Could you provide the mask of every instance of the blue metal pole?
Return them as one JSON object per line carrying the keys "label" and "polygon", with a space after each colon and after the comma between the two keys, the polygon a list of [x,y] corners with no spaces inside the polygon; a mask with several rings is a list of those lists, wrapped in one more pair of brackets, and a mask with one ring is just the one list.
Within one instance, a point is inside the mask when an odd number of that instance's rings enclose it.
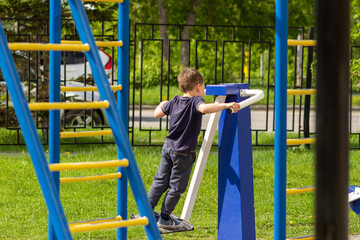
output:
{"label": "blue metal pole", "polygon": [[[118,48],[118,84],[122,84],[122,91],[118,91],[118,107],[125,130],[128,130],[129,126],[128,122],[129,90],[129,23],[129,0],[124,0],[123,3],[118,3],[118,40],[122,40],[123,46]],[[127,199],[128,197],[127,176],[126,172],[124,168],[118,168],[122,175],[121,179],[117,179],[117,214],[125,217],[126,219],[127,213]],[[117,228],[117,239],[127,239],[127,228]],[[118,159],[124,158],[119,148],[117,153]]]}
{"label": "blue metal pole", "polygon": [[[60,162],[60,110],[50,110],[49,113],[49,164]],[[50,102],[60,102],[60,72],[61,56],[61,52],[57,51],[50,51],[49,67],[50,71],[49,94],[49,98]],[[61,43],[61,0],[50,0],[50,43]],[[60,176],[59,172],[52,172],[52,176],[54,180],[57,191],[59,192]],[[51,216],[49,216],[49,239],[57,239],[54,231],[53,224],[50,220],[51,220]]]}
{"label": "blue metal pole", "polygon": [[286,147],[286,122],[287,100],[287,49],[288,27],[288,0],[276,0],[276,25],[275,48],[275,172],[274,176],[275,180],[274,193],[274,240],[284,240],[286,237]]}
{"label": "blue metal pole", "polygon": [[0,21],[0,67],[6,82],[7,87],[10,93],[11,98],[14,104],[15,111],[19,123],[30,155],[46,202],[50,214],[52,218],[51,220],[54,224],[55,231],[58,238],[63,240],[72,239],[68,226],[66,218],[64,214],[57,190],[53,187],[55,184],[51,175],[41,142],[39,137],[24,93],[20,81],[10,50]]}
{"label": "blue metal pole", "polygon": [[126,169],[126,172],[130,180],[130,185],[141,216],[147,216],[149,220],[149,224],[145,228],[147,235],[149,239],[161,239],[161,236],[157,226],[153,212],[149,202],[145,188],[134,156],[132,150],[128,137],[128,129],[125,128],[119,112],[118,112],[116,103],[105,72],[102,66],[102,62],[98,53],[97,48],[86,13],[80,0],[69,0],[68,2],[72,11],[73,16],[80,38],[83,43],[88,43],[90,47],[90,51],[85,53],[88,60],[102,100],[107,100],[109,103],[109,107],[106,111],[107,117],[111,126],[116,143],[121,156],[126,156],[129,161],[129,165]]}

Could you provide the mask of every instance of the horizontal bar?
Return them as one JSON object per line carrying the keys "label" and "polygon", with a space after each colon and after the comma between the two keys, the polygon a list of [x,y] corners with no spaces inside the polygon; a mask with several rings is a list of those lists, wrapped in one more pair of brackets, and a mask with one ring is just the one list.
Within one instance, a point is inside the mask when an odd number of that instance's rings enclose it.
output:
{"label": "horizontal bar", "polygon": [[69,170],[90,169],[99,168],[120,167],[126,167],[129,165],[129,161],[127,159],[123,159],[121,160],[102,161],[96,162],[85,162],[59,163],[49,164],[49,167],[50,171],[57,171]]}
{"label": "horizontal bar", "polygon": [[108,218],[100,219],[96,220],[92,220],[79,222],[73,222],[68,224],[69,226],[69,227],[78,225],[87,224],[94,224],[106,222],[117,221],[122,220],[122,217],[120,216],[116,216],[118,217]]}
{"label": "horizontal bar", "polygon": [[60,134],[60,138],[67,138],[84,137],[98,136],[113,135],[112,130],[102,130],[100,131],[91,131],[73,132],[61,132]]}
{"label": "horizontal bar", "polygon": [[88,44],[81,44],[83,45],[77,44],[58,44],[38,43],[29,43],[19,42],[17,43],[8,43],[9,49],[12,50],[34,51],[84,51],[89,52],[90,48]]}
{"label": "horizontal bar", "polygon": [[113,228],[120,228],[132,226],[144,225],[148,225],[149,223],[148,218],[146,217],[142,217],[138,219],[121,220],[119,221],[113,221],[101,223],[93,224],[80,224],[72,226],[69,226],[70,230],[71,233],[84,232],[96,230],[108,229]]}
{"label": "horizontal bar", "polygon": [[286,189],[286,194],[289,195],[297,194],[302,193],[313,192],[315,191],[315,187],[303,187],[299,188],[296,188]]}
{"label": "horizontal bar", "polygon": [[[80,91],[98,91],[97,87],[95,86],[89,86],[77,87],[65,86],[61,86],[61,92],[65,92]],[[116,86],[111,86],[111,89],[114,91],[120,91],[122,90],[122,86],[120,85],[114,85]]]}
{"label": "horizontal bar", "polygon": [[287,95],[311,95],[316,94],[316,89],[288,89],[287,91]]}
{"label": "horizontal bar", "polygon": [[[96,45],[99,47],[121,47],[123,46],[123,42],[121,41],[96,41]],[[64,44],[82,44],[82,42],[80,41],[63,40],[62,40],[61,43]]]}
{"label": "horizontal bar", "polygon": [[298,239],[305,240],[314,240],[315,238],[315,236],[304,236],[302,237],[288,238],[285,240],[294,240]]}
{"label": "horizontal bar", "polygon": [[76,177],[60,178],[60,183],[66,183],[83,182],[89,181],[104,180],[113,179],[117,179],[121,178],[121,174],[120,172],[118,173],[114,173],[101,175],[89,176]]}
{"label": "horizontal bar", "polygon": [[241,97],[245,97],[249,96],[251,97],[239,103],[240,105],[240,109],[242,109],[250,105],[263,99],[264,95],[263,91],[262,90],[252,89],[244,89],[240,90],[240,95]]}
{"label": "horizontal bar", "polygon": [[287,146],[296,145],[307,144],[311,144],[316,142],[316,139],[314,138],[304,138],[302,139],[287,139]]}
{"label": "horizontal bar", "polygon": [[106,99],[105,101],[93,102],[74,102],[48,103],[46,102],[29,103],[29,109],[32,111],[50,110],[54,110],[65,109],[65,110],[72,109],[94,109],[105,108],[109,108],[109,103]]}
{"label": "horizontal bar", "polygon": [[288,46],[316,46],[317,44],[316,40],[300,40],[292,39],[288,39]]}

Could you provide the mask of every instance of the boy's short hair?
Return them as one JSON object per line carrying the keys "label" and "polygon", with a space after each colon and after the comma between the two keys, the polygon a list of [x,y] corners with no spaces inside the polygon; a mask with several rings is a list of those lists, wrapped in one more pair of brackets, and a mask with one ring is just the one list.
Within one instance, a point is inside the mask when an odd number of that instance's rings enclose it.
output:
{"label": "boy's short hair", "polygon": [[195,69],[186,68],[186,69],[181,72],[178,76],[178,83],[180,90],[184,93],[185,93],[194,89],[197,84],[202,84],[204,83],[204,79],[200,72]]}

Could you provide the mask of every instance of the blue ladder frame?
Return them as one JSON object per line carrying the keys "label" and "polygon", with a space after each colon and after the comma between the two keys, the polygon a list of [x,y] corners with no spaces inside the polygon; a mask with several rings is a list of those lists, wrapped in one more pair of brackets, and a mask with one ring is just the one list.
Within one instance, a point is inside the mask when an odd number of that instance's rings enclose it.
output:
{"label": "blue ladder frame", "polygon": [[[141,216],[145,216],[149,219],[149,223],[145,228],[147,235],[149,239],[162,239],[157,227],[153,211],[148,200],[146,191],[129,141],[127,128],[128,122],[127,110],[128,102],[128,75],[129,29],[128,24],[129,4],[128,0],[124,0],[119,6],[119,17],[124,21],[119,28],[119,34],[124,40],[124,48],[119,51],[119,74],[119,83],[122,83],[124,94],[120,94],[118,107],[103,67],[84,7],[80,0],[68,0],[81,41],[90,46],[90,51],[85,53],[102,100],[107,100],[110,104],[106,114],[113,132],[118,151],[118,159],[125,158],[129,159],[129,167],[121,169],[123,176],[127,176]],[[49,238],[60,239],[72,239],[71,235],[59,196],[59,174],[50,172],[48,164],[20,82],[19,77],[0,21],[0,47],[1,51],[0,64],[7,86],[14,104],[15,111],[34,165],[43,194],[49,210]],[[60,146],[60,114],[58,110],[51,110],[50,115],[50,133],[49,162],[54,163],[59,162]],[[51,51],[50,56],[50,102],[59,102],[60,94],[60,53]],[[59,43],[61,36],[61,15],[60,0],[50,0],[50,43]],[[118,212],[123,214],[123,219],[127,219],[127,178],[123,177],[118,188]],[[127,239],[127,229],[117,231],[117,239]]]}

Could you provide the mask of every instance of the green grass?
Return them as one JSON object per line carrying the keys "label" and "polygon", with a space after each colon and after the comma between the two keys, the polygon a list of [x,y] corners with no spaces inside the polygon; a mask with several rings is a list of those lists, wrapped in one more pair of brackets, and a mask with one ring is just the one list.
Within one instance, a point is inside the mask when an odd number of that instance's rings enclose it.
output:
{"label": "green grass", "polygon": [[[7,147],[1,146],[0,165],[0,215],[0,239],[47,239],[47,211],[30,158],[25,147],[21,146],[12,149],[12,153],[4,153]],[[77,221],[111,217],[116,215],[116,182],[111,180],[93,182],[61,184],[61,198],[68,221]],[[274,193],[274,150],[270,147],[255,147],[253,151],[256,235],[257,239],[273,239]],[[192,214],[191,223],[197,227],[196,231],[164,235],[163,239],[217,239],[217,147],[213,147],[204,174],[194,210]],[[314,230],[314,193],[287,196],[287,236],[291,237],[312,234]],[[287,187],[314,186],[314,150],[303,147],[288,148],[287,159]],[[61,148],[61,162],[99,161],[116,158],[116,148],[112,145],[82,145],[78,146],[66,145]],[[161,147],[133,147],[134,152],[147,192],[150,186],[160,160]],[[359,151],[350,151],[350,184],[360,184],[360,177],[358,173],[360,166],[360,156]],[[115,230],[105,230],[86,233],[73,234],[74,239],[115,239]],[[61,176],[71,176],[92,175],[113,172],[112,168],[103,170],[69,171],[61,173]],[[350,210],[349,215],[349,234],[359,233],[360,229],[359,217]],[[129,239],[145,239],[146,235],[143,227],[132,227],[128,229]],[[132,193],[129,187],[129,213],[138,213]],[[180,216],[185,198],[183,195],[174,213]]]}

